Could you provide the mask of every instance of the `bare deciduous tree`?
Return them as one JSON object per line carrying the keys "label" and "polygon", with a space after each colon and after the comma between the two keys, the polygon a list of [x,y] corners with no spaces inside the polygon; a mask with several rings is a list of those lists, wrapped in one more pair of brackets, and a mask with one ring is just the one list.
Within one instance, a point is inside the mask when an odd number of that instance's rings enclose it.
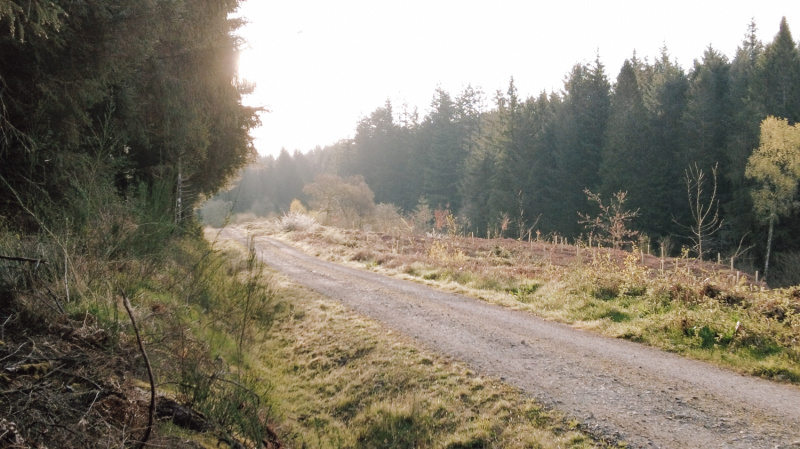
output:
{"label": "bare deciduous tree", "polygon": [[598,239],[603,242],[610,243],[614,249],[621,249],[622,245],[632,240],[639,233],[628,228],[627,223],[628,222],[639,215],[639,209],[631,211],[625,209],[624,204],[626,200],[627,192],[620,191],[615,194],[608,205],[604,205],[599,194],[592,193],[588,188],[583,191],[587,194],[588,201],[596,202],[601,212],[595,217],[577,212],[580,218],[579,222],[592,232],[598,231]]}
{"label": "bare deciduous tree", "polygon": [[313,207],[323,214],[324,222],[338,222],[341,227],[360,226],[366,218],[372,215],[375,209],[374,194],[364,181],[362,176],[354,176],[343,179],[335,175],[323,174],[315,176],[315,181],[305,186],[302,190],[312,197],[311,203]]}
{"label": "bare deciduous tree", "polygon": [[692,249],[696,252],[701,262],[708,248],[704,249],[704,243],[722,227],[723,220],[719,218],[719,202],[716,197],[717,189],[717,163],[712,169],[712,186],[710,197],[705,192],[707,179],[705,172],[695,163],[686,168],[684,178],[692,219],[692,224],[688,226],[681,224],[674,220],[679,225],[689,230],[691,234],[690,238],[693,243]]}

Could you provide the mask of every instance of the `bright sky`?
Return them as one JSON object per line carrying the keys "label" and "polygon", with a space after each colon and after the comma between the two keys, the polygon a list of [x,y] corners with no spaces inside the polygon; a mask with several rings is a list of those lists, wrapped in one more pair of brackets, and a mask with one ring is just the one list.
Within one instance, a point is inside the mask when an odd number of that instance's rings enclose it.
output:
{"label": "bright sky", "polygon": [[505,90],[512,75],[522,97],[562,88],[564,77],[576,62],[593,62],[598,51],[613,83],[623,62],[636,50],[638,56],[653,59],[664,45],[686,71],[709,44],[731,58],[744,37],[751,19],[755,19],[759,38],[766,43],[776,35],[782,15],[786,17],[795,39],[800,38],[800,3],[796,0],[673,0],[668,2],[599,0],[546,1],[498,0],[248,0],[239,12],[251,22],[239,32],[249,43],[240,60],[240,75],[257,84],[256,91],[246,102],[267,107],[272,112],[262,115],[263,126],[253,132],[259,153],[277,155],[282,147],[307,151],[354,135],[357,121],[390,99],[397,112],[403,103],[419,109],[420,119],[426,114],[437,85],[455,96],[468,84],[481,87],[488,97],[498,89]]}

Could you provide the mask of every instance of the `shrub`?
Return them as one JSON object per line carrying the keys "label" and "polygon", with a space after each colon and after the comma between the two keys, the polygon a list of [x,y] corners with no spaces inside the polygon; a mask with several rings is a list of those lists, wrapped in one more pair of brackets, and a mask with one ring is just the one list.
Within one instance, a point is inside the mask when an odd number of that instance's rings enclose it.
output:
{"label": "shrub", "polygon": [[394,231],[399,232],[408,228],[403,220],[398,207],[392,204],[380,203],[375,207],[374,220],[375,218],[376,231],[386,233]]}
{"label": "shrub", "polygon": [[295,199],[291,202],[290,207],[290,212],[292,213],[307,214],[308,212],[305,206],[298,199]]}
{"label": "shrub", "polygon": [[297,212],[290,212],[282,217],[279,222],[281,230],[288,232],[295,231],[312,231],[318,227],[319,225],[313,217]]}

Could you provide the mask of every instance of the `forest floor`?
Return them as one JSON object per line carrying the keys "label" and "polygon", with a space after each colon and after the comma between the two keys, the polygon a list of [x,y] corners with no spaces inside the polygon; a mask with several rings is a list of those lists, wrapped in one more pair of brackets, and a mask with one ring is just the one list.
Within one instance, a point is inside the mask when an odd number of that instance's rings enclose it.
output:
{"label": "forest floor", "polygon": [[[515,246],[528,246],[526,242],[473,240],[477,247],[456,249],[452,239],[400,238],[363,232],[356,238],[347,231],[325,229],[311,233],[281,233],[265,224],[223,230],[222,237],[241,241],[252,235],[263,260],[291,279],[414,338],[432,350],[462,361],[479,373],[500,378],[536,397],[539,401],[571,416],[577,428],[638,447],[800,447],[800,390],[795,386],[749,377],[621,339],[609,339],[576,327],[653,343],[644,335],[624,335],[637,320],[613,319],[632,311],[624,308],[601,319],[579,321],[558,307],[548,318],[571,322],[572,327],[548,321],[526,312],[526,307],[537,300],[552,282],[542,282],[549,270],[572,266],[582,250],[588,256],[592,250],[576,248],[570,258],[568,246],[529,244],[528,251],[542,250],[538,263],[525,266],[512,263]],[[424,255],[455,263],[451,268],[478,255],[483,245],[490,257],[478,264],[497,266],[516,275],[480,277],[437,285],[437,289],[397,278],[406,277],[432,283],[443,275],[420,261],[391,262]],[[740,273],[716,271],[717,284],[731,282],[730,291],[762,289]],[[711,270],[702,264],[670,260],[677,274],[695,276]],[[323,261],[266,235],[290,241],[314,255],[350,263],[354,268]],[[651,270],[662,270],[661,260],[638,254],[639,265]],[[623,272],[632,255],[607,253],[607,261],[618,255]],[[792,369],[782,369],[773,378],[792,381]],[[441,290],[445,289],[484,296],[482,301]],[[703,334],[683,331],[684,335],[703,344]],[[679,341],[672,350],[694,356],[691,347],[682,352]],[[700,315],[683,313],[683,320],[700,320]],[[772,309],[759,309],[762,317],[779,309],[773,304]],[[415,241],[421,245],[414,252],[401,250],[400,245],[414,249]],[[380,268],[395,277],[368,271]],[[740,338],[738,320],[732,341]],[[493,283],[497,284],[475,289],[476,283]],[[718,355],[714,362],[729,360]],[[746,293],[735,297],[745,301]]]}

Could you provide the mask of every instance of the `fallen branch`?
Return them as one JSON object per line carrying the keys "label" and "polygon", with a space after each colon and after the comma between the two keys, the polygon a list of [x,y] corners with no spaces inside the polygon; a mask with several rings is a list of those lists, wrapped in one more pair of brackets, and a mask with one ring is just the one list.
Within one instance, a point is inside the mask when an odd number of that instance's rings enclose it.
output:
{"label": "fallen branch", "polygon": [[146,364],[151,388],[151,398],[149,410],[149,415],[147,429],[144,436],[137,446],[140,449],[144,447],[150,436],[153,424],[156,405],[156,389],[154,377],[151,365],[142,342],[129,300],[123,291],[119,291],[123,299],[123,304],[131,320],[139,347]]}
{"label": "fallen branch", "polygon": [[29,258],[19,257],[4,256],[0,255],[0,259],[5,260],[21,262],[35,263],[40,264],[47,264],[46,260],[40,259],[33,259]]}

